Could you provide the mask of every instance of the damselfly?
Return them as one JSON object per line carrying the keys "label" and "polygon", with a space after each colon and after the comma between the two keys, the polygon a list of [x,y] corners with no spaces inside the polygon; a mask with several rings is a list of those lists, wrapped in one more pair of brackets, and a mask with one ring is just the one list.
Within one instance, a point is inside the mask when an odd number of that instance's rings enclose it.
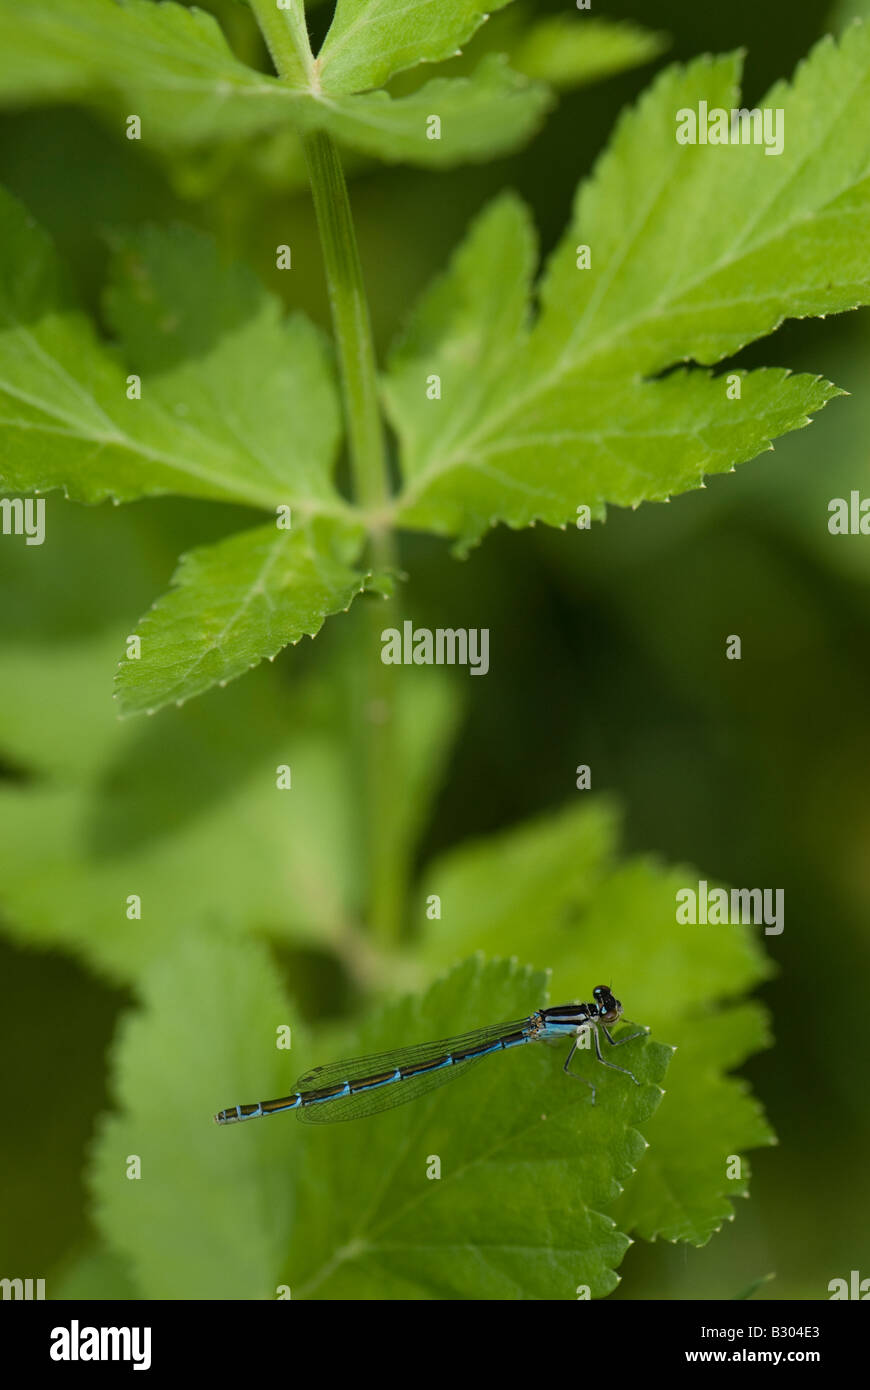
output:
{"label": "damselfly", "polygon": [[214,1117],[217,1124],[228,1124],[294,1109],[299,1119],[309,1123],[327,1123],[348,1120],[388,1110],[429,1092],[492,1053],[533,1042],[574,1038],[562,1070],[589,1085],[594,1105],[596,1092],[594,1084],[568,1068],[584,1034],[591,1034],[598,1063],[629,1076],[636,1085],[641,1084],[630,1070],[604,1060],[601,1052],[599,1031],[611,1046],[621,1046],[649,1032],[646,1028],[615,1041],[607,1026],[617,1023],[623,1008],[609,987],[599,986],[593,990],[594,1001],[544,1008],[523,1019],[483,1028],[453,1038],[342,1061],[316,1068],[298,1079],[295,1093],[275,1100],[239,1105],[221,1111]]}

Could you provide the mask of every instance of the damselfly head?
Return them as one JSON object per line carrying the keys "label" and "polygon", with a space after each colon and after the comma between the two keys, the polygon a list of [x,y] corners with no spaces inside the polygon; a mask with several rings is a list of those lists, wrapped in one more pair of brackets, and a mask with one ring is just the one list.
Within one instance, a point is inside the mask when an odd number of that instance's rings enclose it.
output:
{"label": "damselfly head", "polygon": [[617,1022],[622,1012],[622,1003],[617,1000],[608,986],[596,986],[593,991],[593,995],[598,1008],[599,1017],[606,1023],[611,1024]]}

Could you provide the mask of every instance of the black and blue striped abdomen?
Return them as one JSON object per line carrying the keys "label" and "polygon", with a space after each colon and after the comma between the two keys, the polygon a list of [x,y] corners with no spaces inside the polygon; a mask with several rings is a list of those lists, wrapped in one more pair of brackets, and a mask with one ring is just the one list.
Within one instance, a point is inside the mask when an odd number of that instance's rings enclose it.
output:
{"label": "black and blue striped abdomen", "polygon": [[295,1109],[300,1120],[309,1123],[333,1123],[383,1111],[408,1102],[434,1089],[487,1056],[531,1041],[537,1035],[533,1019],[524,1019],[442,1041],[344,1061],[315,1069],[298,1079],[296,1092],[281,1099],[233,1107],[214,1116],[218,1123],[226,1124]]}

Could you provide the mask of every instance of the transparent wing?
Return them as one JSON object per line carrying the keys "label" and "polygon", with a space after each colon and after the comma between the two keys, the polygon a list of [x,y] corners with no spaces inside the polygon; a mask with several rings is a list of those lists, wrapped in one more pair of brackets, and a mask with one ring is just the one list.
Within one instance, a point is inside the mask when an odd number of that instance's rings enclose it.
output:
{"label": "transparent wing", "polygon": [[402,1066],[411,1066],[497,1040],[506,1035],[520,1031],[529,1025],[529,1017],[475,1029],[465,1034],[412,1046],[397,1048],[386,1052],[341,1060],[315,1068],[298,1078],[295,1088],[297,1092],[326,1087],[376,1074]]}
{"label": "transparent wing", "polygon": [[[314,1069],[298,1079],[295,1090],[305,1092],[374,1077],[492,1044],[509,1035],[521,1032],[528,1024],[528,1017],[477,1030],[450,1038],[382,1053],[344,1060]],[[298,1120],[305,1123],[325,1124],[358,1118],[390,1109],[418,1098],[464,1073],[492,1052],[351,1095],[299,1108],[296,1112]]]}
{"label": "transparent wing", "polygon": [[388,1110],[411,1101],[437,1088],[467,1071],[492,1053],[423,1074],[418,1076],[326,1102],[297,1108],[296,1114],[300,1122],[311,1124],[328,1124],[359,1118]]}

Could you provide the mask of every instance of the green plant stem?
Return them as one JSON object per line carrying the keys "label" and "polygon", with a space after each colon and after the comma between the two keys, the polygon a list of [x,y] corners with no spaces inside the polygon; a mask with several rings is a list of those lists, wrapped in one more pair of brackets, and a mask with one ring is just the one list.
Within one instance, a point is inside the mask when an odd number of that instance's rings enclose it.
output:
{"label": "green plant stem", "polygon": [[278,9],[274,0],[250,0],[251,6],[269,50],[277,72],[283,79],[296,82],[303,81],[316,90],[316,63],[310,48],[302,0],[291,0],[290,9]]}
{"label": "green plant stem", "polygon": [[[382,512],[389,499],[385,444],[370,318],[345,179],[332,137],[319,131],[305,137],[305,147],[324,258],[336,344],[338,349],[356,502],[366,511]],[[395,943],[400,935],[403,891],[397,837],[400,808],[395,785],[395,683],[380,659],[380,632],[393,624],[391,600],[388,605],[369,602],[365,607],[362,662],[366,677],[362,714],[363,801],[366,824],[366,859],[368,874],[368,906],[371,925],[384,944]],[[372,531],[372,561],[376,569],[396,569],[393,534],[386,527]]]}
{"label": "green plant stem", "polygon": [[[303,139],[323,256],[342,387],[355,499],[362,511],[383,516],[390,498],[385,438],[381,412],[371,322],[345,178],[336,146],[328,133],[312,132]],[[395,784],[396,742],[395,685],[381,659],[380,630],[395,623],[392,600],[364,604],[362,667],[365,674],[361,712],[362,810],[366,847],[369,924],[385,946],[395,944],[401,934],[404,884],[400,866],[400,802]],[[301,0],[295,0],[290,9],[279,11],[272,0],[252,0],[252,5],[280,76],[293,80],[302,70],[311,90],[319,90],[317,63],[311,52]],[[371,563],[376,570],[396,570],[395,541],[387,523],[371,528]]]}
{"label": "green plant stem", "polygon": [[345,179],[334,140],[325,132],[314,132],[303,137],[327,277],[329,296],[345,399],[356,501],[366,510],[378,511],[388,500],[389,492],[385,464],[385,446],[370,318]]}

